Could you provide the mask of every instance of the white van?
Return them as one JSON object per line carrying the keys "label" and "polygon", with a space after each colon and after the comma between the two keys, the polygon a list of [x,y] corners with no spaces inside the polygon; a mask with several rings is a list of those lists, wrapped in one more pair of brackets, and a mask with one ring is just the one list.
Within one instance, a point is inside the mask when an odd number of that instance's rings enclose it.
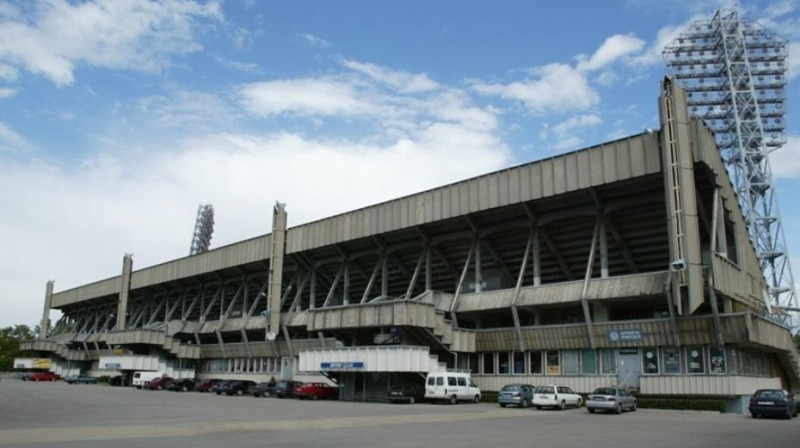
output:
{"label": "white van", "polygon": [[481,396],[481,392],[479,388],[472,379],[469,371],[440,371],[428,373],[426,381],[425,398],[431,402],[440,401],[446,401],[450,404],[455,404],[459,401],[470,401],[476,403],[480,402]]}
{"label": "white van", "polygon": [[156,378],[163,376],[162,372],[152,371],[137,371],[133,374],[132,385],[138,389],[142,389],[148,382]]}

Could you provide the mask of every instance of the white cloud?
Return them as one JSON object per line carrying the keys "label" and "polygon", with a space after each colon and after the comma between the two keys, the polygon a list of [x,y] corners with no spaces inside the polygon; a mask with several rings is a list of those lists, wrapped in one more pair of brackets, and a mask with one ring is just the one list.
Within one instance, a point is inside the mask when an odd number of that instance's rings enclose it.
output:
{"label": "white cloud", "polygon": [[608,37],[589,59],[584,55],[578,56],[579,62],[577,65],[577,69],[588,71],[600,69],[632,53],[637,52],[644,47],[645,42],[637,37],[632,35],[621,35],[619,34]]}
{"label": "white cloud", "polygon": [[575,116],[556,125],[551,128],[557,135],[562,136],[571,133],[580,128],[596,126],[603,122],[599,116],[594,114],[589,114],[587,115],[583,115]]}
{"label": "white cloud", "polygon": [[569,65],[561,63],[554,63],[532,70],[534,78],[503,84],[474,83],[472,87],[477,92],[486,95],[495,95],[508,100],[520,101],[534,114],[542,114],[546,112],[559,112],[584,109],[588,108],[598,103],[600,99],[599,95],[592,89],[583,73]]}
{"label": "white cloud", "polygon": [[17,89],[13,88],[0,88],[0,99],[2,99],[9,98],[14,96],[18,93]]}
{"label": "white cloud", "polygon": [[663,58],[662,54],[663,50],[683,32],[688,28],[689,24],[700,17],[698,16],[683,24],[679,25],[663,27],[657,32],[656,38],[652,45],[645,50],[643,54],[631,58],[630,60],[633,65],[639,65],[646,66],[650,65],[663,64]]}
{"label": "white cloud", "polygon": [[555,143],[552,149],[559,151],[570,150],[574,150],[580,147],[583,142],[582,138],[573,135],[561,138]]}
{"label": "white cloud", "polygon": [[139,110],[144,114],[150,117],[151,121],[158,127],[195,126],[202,126],[213,123],[219,124],[229,122],[234,118],[235,112],[220,98],[215,95],[203,92],[179,90],[168,96],[153,96],[141,99],[139,103]]}
{"label": "white cloud", "polygon": [[17,80],[19,75],[18,70],[14,66],[6,64],[0,62],[0,79],[9,82],[13,82]]}
{"label": "white cloud", "polygon": [[433,90],[439,87],[437,83],[431,79],[425,74],[416,74],[388,69],[375,64],[365,63],[349,60],[345,60],[341,63],[346,67],[350,69],[367,75],[371,78],[394,88],[404,93],[412,93],[423,92]]}
{"label": "white cloud", "polygon": [[800,178],[800,136],[788,136],[786,144],[782,147],[770,154],[769,158],[774,178]]}
{"label": "white cloud", "polygon": [[313,47],[323,48],[327,48],[331,46],[330,42],[327,41],[312,34],[306,33],[299,33],[298,36],[302,39],[309,45]]}
{"label": "white cloud", "polygon": [[22,150],[30,148],[30,144],[18,133],[4,123],[0,122],[0,151],[5,150]]}
{"label": "white cloud", "polygon": [[113,0],[97,0],[76,4],[61,0],[40,0],[37,4],[35,17],[4,20],[0,22],[0,63],[43,76],[60,85],[73,84],[75,67],[82,64],[113,69],[127,69],[148,72],[158,71],[169,65],[171,57],[200,50],[201,46],[195,42],[193,35],[197,23],[203,20],[222,20],[219,4],[215,2],[203,4],[188,0],[172,0],[156,2],[145,0],[131,0],[122,2]]}
{"label": "white cloud", "polygon": [[329,78],[304,78],[302,79],[289,79],[247,84],[240,87],[238,92],[241,105],[248,111],[256,115],[265,116],[277,115],[285,113],[307,116],[329,116],[338,115],[349,116],[376,113],[376,105],[364,100],[356,85],[350,82]]}

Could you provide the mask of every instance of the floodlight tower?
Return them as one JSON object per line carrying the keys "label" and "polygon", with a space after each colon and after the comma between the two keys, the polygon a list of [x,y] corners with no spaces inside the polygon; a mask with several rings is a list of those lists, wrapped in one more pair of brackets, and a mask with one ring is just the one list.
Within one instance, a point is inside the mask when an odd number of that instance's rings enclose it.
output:
{"label": "floodlight tower", "polygon": [[785,99],[788,44],[785,40],[754,22],[740,18],[737,9],[721,9],[710,20],[694,22],[663,50],[663,54],[669,73],[686,92],[690,116],[703,119],[713,132],[733,182],[768,288],[765,300],[770,313],[785,315],[785,311],[799,311],[787,247],[768,155],[785,143]]}
{"label": "floodlight tower", "polygon": [[190,251],[190,255],[194,255],[206,252],[208,251],[213,232],[214,220],[214,212],[212,204],[201,204],[198,208],[197,216]]}

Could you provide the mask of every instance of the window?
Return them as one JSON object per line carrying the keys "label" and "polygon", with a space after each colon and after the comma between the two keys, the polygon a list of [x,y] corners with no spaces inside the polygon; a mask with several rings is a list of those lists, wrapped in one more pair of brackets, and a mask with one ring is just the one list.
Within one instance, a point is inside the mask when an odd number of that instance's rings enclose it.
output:
{"label": "window", "polygon": [[531,351],[529,354],[529,364],[530,368],[529,370],[530,374],[543,374],[542,351]]}
{"label": "window", "polygon": [[559,375],[561,372],[560,367],[559,350],[546,350],[547,375]]}
{"label": "window", "polygon": [[465,378],[461,377],[459,377],[458,376],[457,381],[458,386],[465,387],[466,387],[467,383]]}
{"label": "window", "polygon": [[601,361],[602,374],[616,374],[616,353],[614,349],[602,349],[601,352]]}
{"label": "window", "polygon": [[430,386],[434,386],[435,384],[435,377],[429,377],[427,383]]}
{"label": "window", "polygon": [[598,358],[597,351],[588,349],[583,349],[585,350],[581,350],[581,373],[585,375],[593,375],[597,374]]}
{"label": "window", "polygon": [[710,373],[715,374],[722,374],[726,373],[726,360],[725,351],[724,347],[713,346],[709,348]]}
{"label": "window", "polygon": [[448,386],[456,386],[457,384],[456,378],[452,377],[447,377]]}
{"label": "window", "polygon": [[498,364],[499,368],[498,373],[506,375],[510,373],[509,356],[509,352],[499,352],[498,355]]}
{"label": "window", "polygon": [[705,359],[702,346],[686,346],[687,362],[687,373],[694,374],[705,373]]}
{"label": "window", "polygon": [[514,369],[513,374],[525,374],[525,352],[514,352],[512,356],[513,358],[513,365]]}
{"label": "window", "polygon": [[577,375],[579,372],[579,350],[564,350],[562,352],[563,374],[573,375]]}
{"label": "window", "polygon": [[436,377],[436,385],[439,386],[443,386],[444,384],[444,378],[442,377]]}
{"label": "window", "polygon": [[494,353],[483,353],[483,374],[488,375],[495,374]]}
{"label": "window", "polygon": [[658,352],[657,348],[653,347],[643,349],[643,366],[645,374],[660,374]]}
{"label": "window", "polygon": [[662,354],[663,366],[663,370],[665,374],[677,374],[681,373],[680,353],[677,348],[673,347],[665,347],[661,349]]}
{"label": "window", "polygon": [[470,371],[474,374],[478,374],[480,370],[479,371],[480,366],[479,361],[479,356],[480,355],[472,353],[474,354],[468,354],[469,358],[469,367]]}

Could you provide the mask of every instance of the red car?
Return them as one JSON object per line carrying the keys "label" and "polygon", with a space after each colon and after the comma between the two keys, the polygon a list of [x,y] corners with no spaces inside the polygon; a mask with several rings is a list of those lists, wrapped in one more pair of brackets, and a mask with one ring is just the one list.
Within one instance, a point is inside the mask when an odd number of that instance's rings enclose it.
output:
{"label": "red car", "polygon": [[28,381],[56,381],[61,379],[60,375],[56,374],[52,372],[37,372],[28,374]]}
{"label": "red car", "polygon": [[155,378],[146,383],[145,387],[151,390],[162,390],[166,387],[166,383],[172,380],[172,378],[168,376],[163,376],[161,377]]}
{"label": "red car", "polygon": [[308,398],[314,400],[321,398],[330,399],[337,399],[339,396],[339,387],[331,386],[325,383],[313,382],[309,383],[305,383],[294,388],[294,394],[297,398],[302,399]]}

